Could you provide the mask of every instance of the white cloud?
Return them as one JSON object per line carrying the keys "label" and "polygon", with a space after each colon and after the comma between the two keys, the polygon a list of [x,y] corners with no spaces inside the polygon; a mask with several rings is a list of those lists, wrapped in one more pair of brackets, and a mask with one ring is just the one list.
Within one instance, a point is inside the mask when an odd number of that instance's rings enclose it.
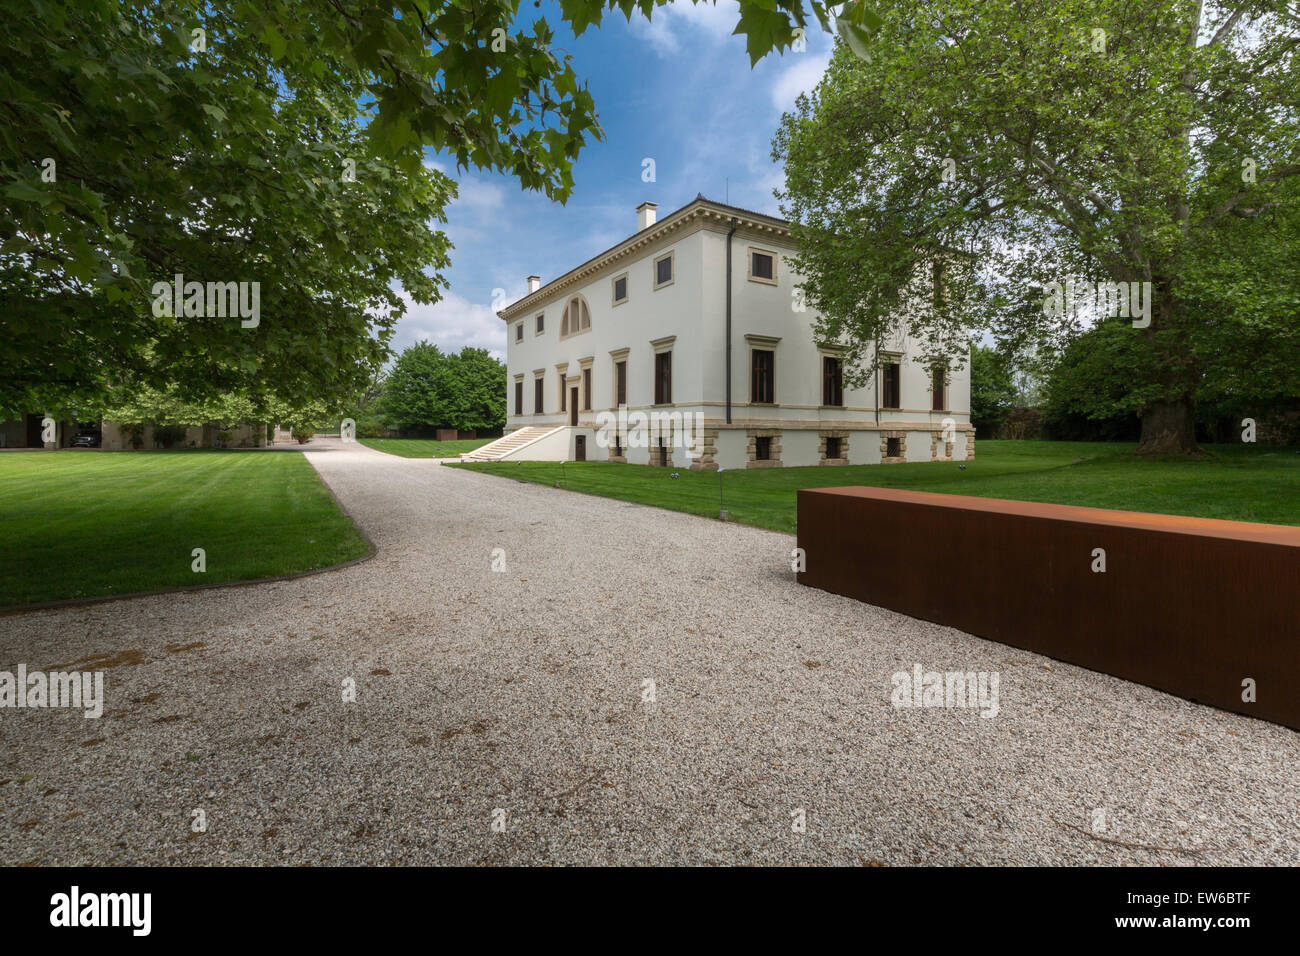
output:
{"label": "white cloud", "polygon": [[632,33],[649,45],[657,55],[666,56],[678,52],[689,38],[702,38],[711,43],[717,43],[732,34],[739,19],[739,6],[736,0],[721,0],[716,4],[706,0],[694,4],[679,0],[674,4],[655,8],[650,21],[635,13],[629,25]]}
{"label": "white cloud", "polygon": [[781,72],[773,84],[771,91],[771,100],[774,108],[779,112],[791,111],[799,94],[811,91],[818,83],[828,67],[832,51],[828,50],[820,55],[809,52],[798,54],[791,54],[792,64]]}
{"label": "white cloud", "polygon": [[452,205],[464,205],[478,212],[490,212],[504,206],[506,193],[500,185],[470,178],[465,178],[458,181],[458,194]]}
{"label": "white cloud", "polygon": [[418,341],[429,341],[445,352],[458,352],[466,346],[488,349],[496,358],[505,359],[506,331],[505,323],[497,316],[490,305],[473,303],[467,299],[454,293],[446,293],[442,299],[432,305],[419,305],[403,294],[407,310],[397,325],[392,345],[397,352]]}

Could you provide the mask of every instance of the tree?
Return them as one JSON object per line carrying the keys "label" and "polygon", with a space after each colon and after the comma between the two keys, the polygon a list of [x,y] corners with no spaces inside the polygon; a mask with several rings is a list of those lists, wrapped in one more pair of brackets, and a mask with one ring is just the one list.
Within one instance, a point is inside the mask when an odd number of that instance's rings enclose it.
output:
{"label": "tree", "polygon": [[[591,98],[544,18],[510,32],[521,11],[521,0],[329,0],[156,0],[133,5],[110,0],[18,0],[0,36],[0,329],[0,416],[106,400],[113,386],[145,386],[195,399],[226,393],[274,393],[298,402],[357,393],[389,355],[387,344],[403,308],[399,287],[422,305],[436,299],[451,244],[436,227],[454,190],[451,180],[425,167],[426,148],[451,155],[458,164],[511,173],[523,187],[563,202],[573,191],[572,164],[589,138],[603,138]],[[810,9],[829,30],[826,6],[802,0],[742,0],[738,22],[753,59],[798,43]],[[180,276],[191,282],[260,283],[260,321],[250,327],[200,298],[199,314],[159,315],[154,287]],[[601,22],[606,9],[647,16],[668,0],[560,0],[561,16],[575,35]],[[850,33],[859,41],[870,21],[855,7]]]}
{"label": "tree", "polygon": [[401,430],[434,428],[446,425],[450,406],[455,390],[455,384],[447,357],[432,343],[420,342],[406,348],[398,357],[388,378],[384,399],[384,415],[389,427]]}
{"label": "tree", "polygon": [[[1296,106],[1300,99],[1300,14],[1284,0],[1254,0],[1222,6],[1179,0],[1134,5],[1112,0],[908,0],[874,4],[883,22],[870,63],[838,49],[820,86],[784,118],[773,147],[787,174],[782,206],[804,251],[797,259],[808,301],[822,312],[819,335],[863,347],[888,333],[910,284],[923,269],[940,268],[952,285],[909,319],[938,348],[954,346],[954,326],[998,328],[1012,318],[1074,332],[1117,310],[1119,298],[1150,313],[1127,327],[1136,344],[1125,394],[1141,418],[1140,453],[1194,453],[1195,395],[1207,370],[1226,354],[1242,360],[1241,345],[1293,324],[1297,299],[1296,206],[1300,199]],[[1070,277],[1106,283],[1103,308],[1049,315],[1006,307],[1023,299],[1027,289],[1050,290]],[[1294,332],[1280,340],[1273,361],[1295,368],[1300,353]],[[1254,375],[1244,364],[1232,365],[1237,375]]]}
{"label": "tree", "polygon": [[1132,382],[1143,374],[1143,364],[1147,359],[1141,338],[1134,335],[1131,326],[1121,319],[1109,319],[1074,337],[1064,348],[1053,364],[1047,379],[1044,423],[1050,437],[1061,440],[1130,441],[1138,437],[1140,404],[1131,387]]}
{"label": "tree", "polygon": [[401,430],[429,430],[441,427],[459,429],[496,430],[505,422],[505,366],[482,349],[464,348],[460,354],[444,354],[433,343],[419,342],[405,349],[398,358],[387,380],[383,403],[383,415],[389,427]]}
{"label": "tree", "polygon": [[485,349],[465,347],[458,355],[448,356],[454,385],[453,394],[446,425],[462,430],[495,431],[504,426],[507,414],[506,401],[507,370],[505,365],[493,357]]}
{"label": "tree", "polygon": [[993,437],[998,428],[1003,424],[1016,404],[1017,390],[1010,364],[993,348],[972,342],[970,356],[970,410],[971,422],[984,437]]}

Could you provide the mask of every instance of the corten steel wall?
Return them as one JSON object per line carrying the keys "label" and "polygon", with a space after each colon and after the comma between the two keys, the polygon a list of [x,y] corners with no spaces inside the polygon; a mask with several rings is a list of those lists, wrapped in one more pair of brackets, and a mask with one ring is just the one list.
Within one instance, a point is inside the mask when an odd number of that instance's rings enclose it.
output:
{"label": "corten steel wall", "polygon": [[[1300,728],[1300,528],[874,488],[856,487],[798,491],[798,545],[806,551],[807,570],[798,575],[800,582],[1233,711]],[[1242,702],[1242,680],[1256,680],[1257,702]],[[1106,572],[1091,571],[1097,547],[1105,550]]]}

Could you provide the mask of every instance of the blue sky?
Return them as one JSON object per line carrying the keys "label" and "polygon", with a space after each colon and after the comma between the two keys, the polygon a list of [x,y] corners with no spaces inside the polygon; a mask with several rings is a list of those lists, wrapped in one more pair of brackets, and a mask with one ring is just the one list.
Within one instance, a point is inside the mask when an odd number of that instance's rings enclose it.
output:
{"label": "blue sky", "polygon": [[[782,182],[781,170],[770,158],[770,145],[782,111],[791,108],[797,93],[814,88],[829,61],[832,39],[813,23],[805,51],[769,56],[751,70],[743,36],[731,36],[739,15],[734,0],[699,6],[680,0],[655,12],[652,23],[638,17],[629,23],[617,12],[576,40],[566,29],[553,2],[524,3],[521,13],[528,23],[543,15],[556,33],[556,47],[573,55],[574,70],[589,83],[607,140],[586,146],[575,166],[576,191],[565,206],[524,191],[510,178],[473,170],[456,172],[454,162],[430,160],[460,183],[460,196],[449,208],[446,230],[455,246],[444,300],[430,307],[410,303],[393,341],[397,350],[423,338],[453,352],[466,345],[488,348],[504,357],[505,328],[492,309],[493,291],[503,289],[507,303],[523,295],[529,273],[549,281],[634,232],[636,206],[647,199],[658,203],[660,217],[688,202],[699,192],[712,199],[725,200],[728,187],[731,204],[778,214],[772,190]],[[655,182],[642,181],[643,159],[655,160]]]}

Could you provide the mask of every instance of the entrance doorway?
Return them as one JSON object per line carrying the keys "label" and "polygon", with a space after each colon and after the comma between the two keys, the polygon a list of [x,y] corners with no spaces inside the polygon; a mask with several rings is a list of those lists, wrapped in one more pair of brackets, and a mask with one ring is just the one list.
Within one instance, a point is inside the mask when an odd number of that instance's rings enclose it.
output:
{"label": "entrance doorway", "polygon": [[577,435],[575,438],[575,461],[584,462],[587,460],[586,455],[586,435]]}

